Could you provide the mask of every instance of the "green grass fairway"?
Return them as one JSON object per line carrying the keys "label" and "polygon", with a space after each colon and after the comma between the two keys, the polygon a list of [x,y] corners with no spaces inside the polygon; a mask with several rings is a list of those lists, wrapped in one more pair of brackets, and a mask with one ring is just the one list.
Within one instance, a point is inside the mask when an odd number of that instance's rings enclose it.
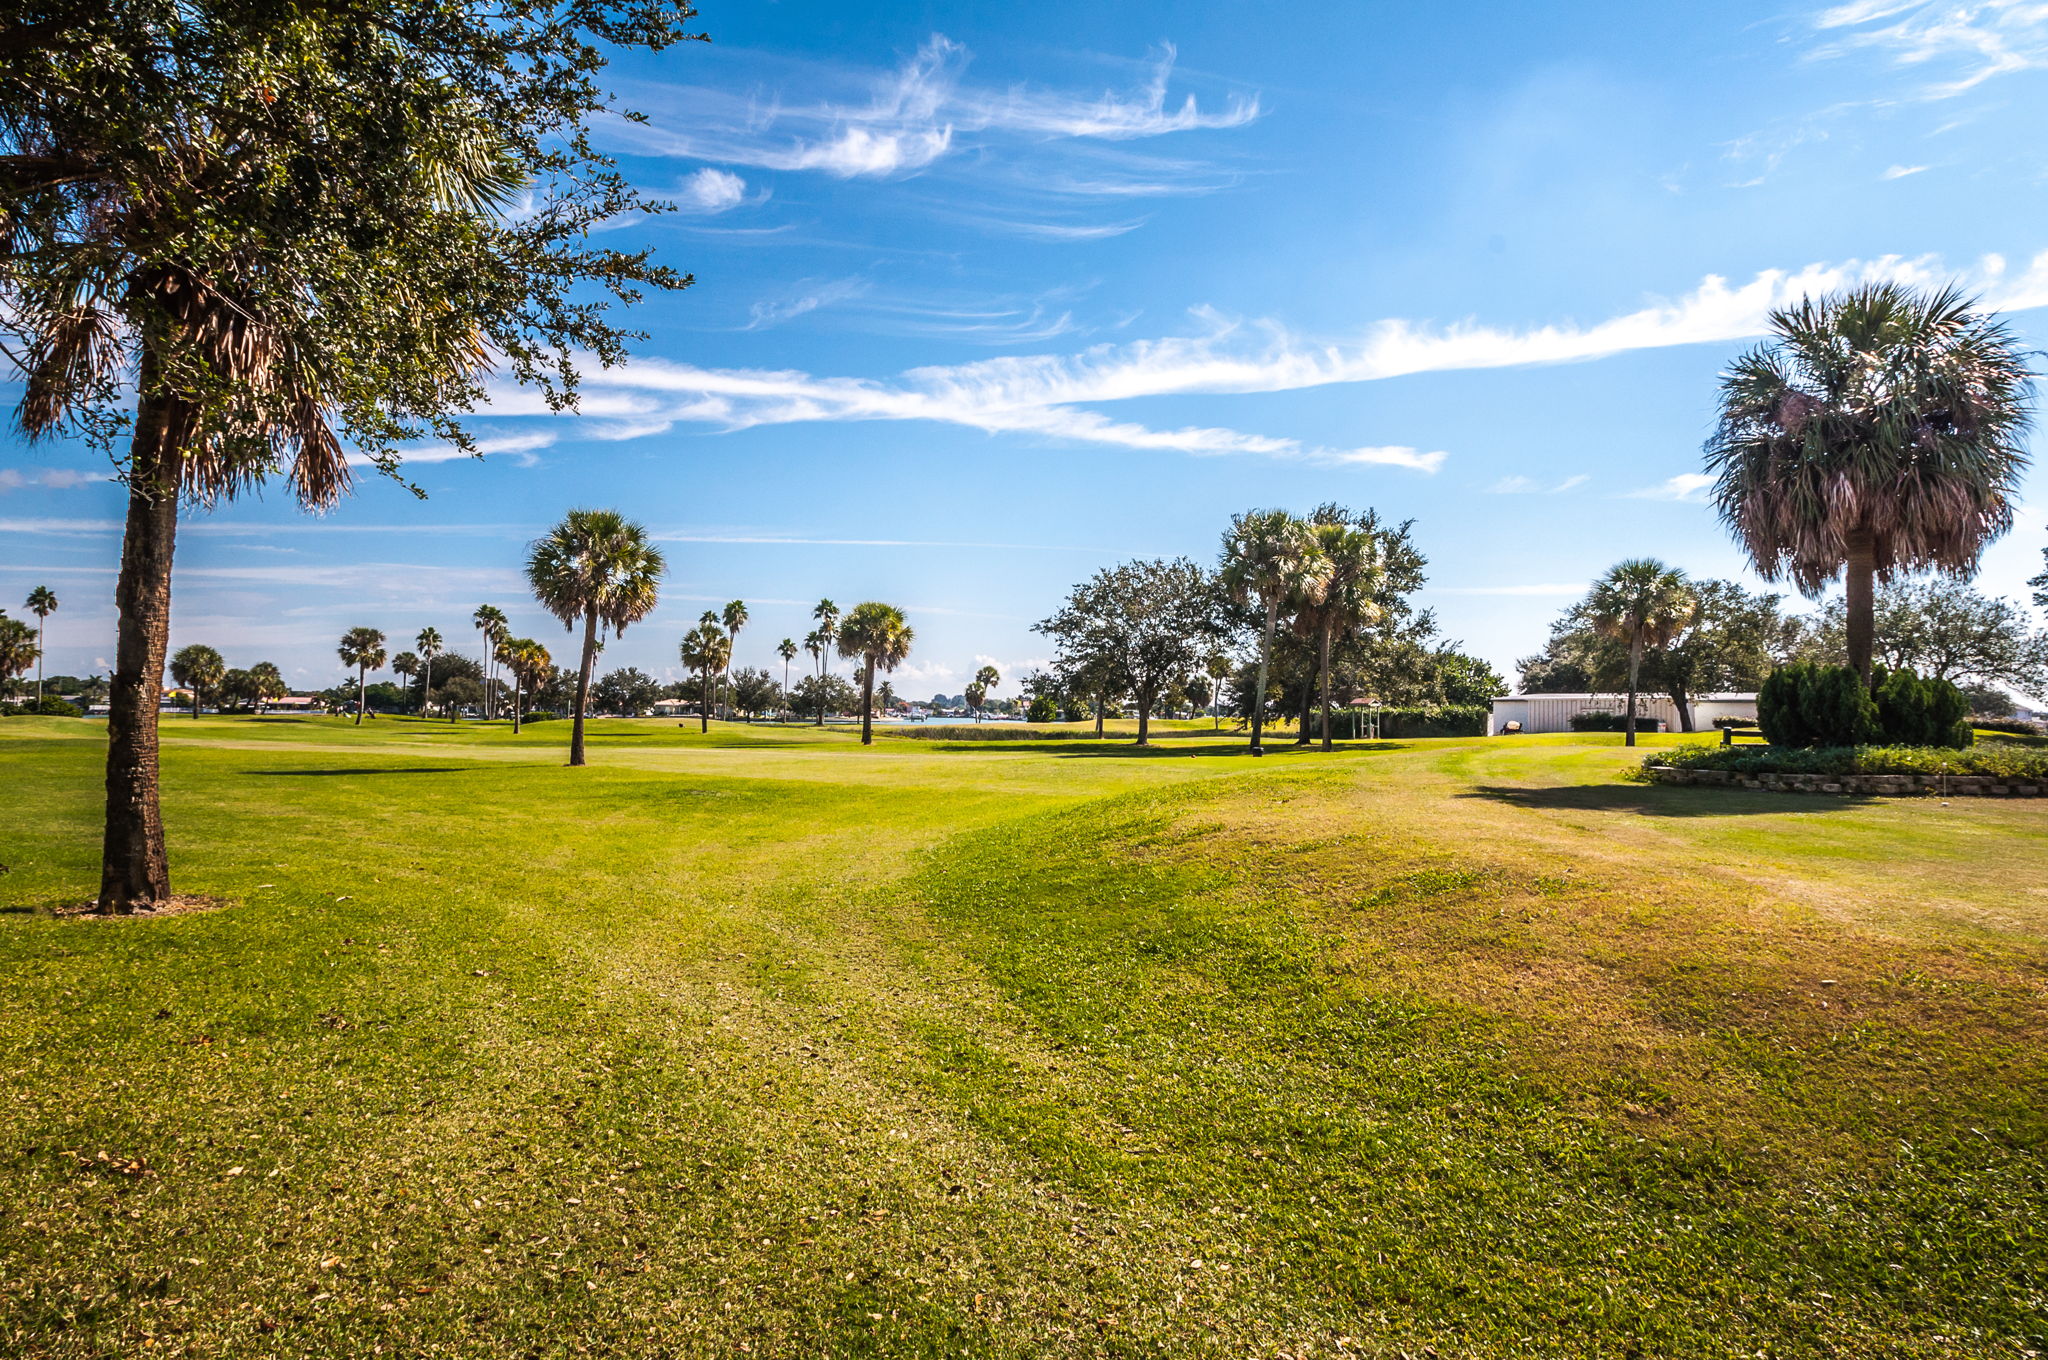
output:
{"label": "green grass fairway", "polygon": [[823,729],[598,722],[588,769],[564,768],[565,724],[508,729],[426,722],[166,718],[165,797],[177,890],[228,902],[223,910],[112,922],[51,915],[96,887],[102,729],[59,719],[0,724],[0,1356],[799,1357],[819,1356],[2024,1357],[2048,1351],[2048,806],[2035,801],[1875,802],[1631,784],[1618,736],[1392,742],[1252,759],[1205,723],[1168,725],[1152,752],[1088,740],[942,742]]}

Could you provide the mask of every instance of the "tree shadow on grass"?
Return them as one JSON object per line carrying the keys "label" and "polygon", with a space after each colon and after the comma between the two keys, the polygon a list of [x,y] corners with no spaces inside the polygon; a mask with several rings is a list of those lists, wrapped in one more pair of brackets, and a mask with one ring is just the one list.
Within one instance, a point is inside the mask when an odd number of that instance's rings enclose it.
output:
{"label": "tree shadow on grass", "polygon": [[430,767],[367,767],[316,769],[277,769],[248,771],[251,775],[261,777],[321,777],[404,774],[445,774],[462,772],[463,767],[453,766]]}
{"label": "tree shadow on grass", "polygon": [[1484,799],[1530,810],[1616,812],[1656,817],[1696,817],[1844,811],[1878,801],[1861,795],[1800,795],[1781,792],[1708,787],[1678,787],[1663,785],[1602,784],[1533,787],[1521,786],[1478,786],[1457,795],[1467,799]]}

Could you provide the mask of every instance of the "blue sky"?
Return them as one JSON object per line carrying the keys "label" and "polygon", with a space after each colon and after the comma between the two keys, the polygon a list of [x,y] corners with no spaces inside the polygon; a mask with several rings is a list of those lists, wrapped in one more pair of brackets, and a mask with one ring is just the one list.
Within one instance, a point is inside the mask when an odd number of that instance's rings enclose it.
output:
{"label": "blue sky", "polygon": [[[472,650],[471,610],[489,601],[553,647],[567,639],[526,597],[517,572],[524,545],[571,505],[618,505],[663,538],[673,564],[659,612],[612,644],[601,662],[676,675],[676,642],[703,608],[743,597],[753,610],[738,661],[763,665],[820,596],[902,604],[919,633],[900,691],[956,693],[984,659],[1012,678],[1047,652],[1029,626],[1093,569],[1130,556],[1212,556],[1231,513],[1255,505],[1337,502],[1415,521],[1444,630],[1506,672],[1590,578],[1619,558],[1654,553],[1697,574],[1742,575],[1743,564],[1697,493],[1717,369],[1755,336],[1773,302],[1871,275],[1967,282],[2041,348],[2048,315],[2047,5],[1856,3],[1819,7],[1466,4],[728,5],[709,0],[702,20],[715,42],[614,64],[616,88],[649,122],[601,130],[631,176],[684,211],[612,229],[696,275],[695,287],[636,309],[647,338],[628,368],[589,375],[582,415],[562,417],[508,388],[475,423],[489,457],[411,462],[426,501],[370,477],[331,515],[301,516],[281,491],[187,518],[175,580],[173,642],[210,641],[236,666],[274,659],[296,687],[335,682],[334,639],[361,623],[406,640],[428,623]],[[0,604],[47,582],[64,601],[49,630],[53,671],[106,669],[122,492],[83,448],[10,444],[0,451]],[[2037,475],[2016,531],[1986,557],[1984,587],[2019,598],[2048,541]]]}

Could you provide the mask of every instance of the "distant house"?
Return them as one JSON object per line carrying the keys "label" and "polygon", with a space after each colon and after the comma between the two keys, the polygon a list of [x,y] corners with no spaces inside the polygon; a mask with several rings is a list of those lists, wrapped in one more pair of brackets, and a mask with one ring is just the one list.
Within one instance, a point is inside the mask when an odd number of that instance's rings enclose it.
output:
{"label": "distant house", "polygon": [[314,695],[288,695],[282,697],[265,700],[263,706],[265,710],[307,712],[314,711],[322,707],[322,701]]}
{"label": "distant house", "polygon": [[696,702],[675,698],[662,698],[653,703],[651,710],[655,717],[672,717],[694,713],[696,709]]}
{"label": "distant house", "polygon": [[[1512,730],[1527,733],[1548,733],[1572,731],[1571,718],[1586,713],[1622,714],[1626,707],[1626,695],[1606,693],[1513,694],[1493,699],[1490,733],[1498,735],[1508,732],[1511,723],[1520,725]],[[1717,718],[1741,718],[1754,723],[1757,714],[1755,693],[1724,693],[1693,696],[1690,706],[1694,729],[1711,731]],[[1638,720],[1659,722],[1668,731],[1678,730],[1677,709],[1668,696],[1639,694],[1637,706]]]}

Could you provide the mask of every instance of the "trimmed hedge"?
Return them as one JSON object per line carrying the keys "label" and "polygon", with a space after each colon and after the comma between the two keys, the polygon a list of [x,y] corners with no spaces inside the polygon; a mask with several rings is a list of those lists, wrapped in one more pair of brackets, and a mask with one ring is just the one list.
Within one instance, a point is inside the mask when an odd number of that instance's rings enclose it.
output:
{"label": "trimmed hedge", "polygon": [[[1384,739],[1485,736],[1489,729],[1492,711],[1490,706],[1437,706],[1406,708],[1385,708],[1380,711],[1380,735]],[[1332,730],[1342,734],[1344,728],[1337,724]]]}
{"label": "trimmed hedge", "polygon": [[2043,724],[2017,719],[1971,718],[1968,725],[1978,731],[2024,736],[2038,736],[2043,734]]}
{"label": "trimmed hedge", "polygon": [[1796,748],[1748,745],[1728,746],[1689,744],[1645,757],[1644,767],[1663,765],[1681,769],[1714,770],[1750,776],[1770,774],[1857,775],[1861,774],[1982,775],[2026,782],[2048,782],[2048,750],[2003,743],[1990,743],[1961,750],[1943,747],[1875,746]]}

